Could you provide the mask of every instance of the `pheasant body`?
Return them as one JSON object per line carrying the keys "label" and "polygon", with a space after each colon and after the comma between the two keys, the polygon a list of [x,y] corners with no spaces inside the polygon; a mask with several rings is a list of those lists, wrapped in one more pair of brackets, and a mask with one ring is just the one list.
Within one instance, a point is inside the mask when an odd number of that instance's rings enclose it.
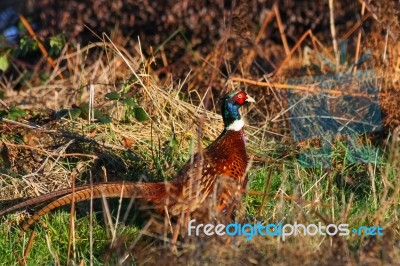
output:
{"label": "pheasant body", "polygon": [[[77,186],[73,194],[67,189],[50,193],[59,198],[44,207],[29,219],[23,226],[25,230],[50,211],[61,206],[71,204],[73,200],[77,202],[87,200],[91,198],[112,197],[141,198],[153,203],[158,211],[162,212],[166,210],[174,216],[184,213],[192,212],[204,204],[205,200],[212,197],[216,197],[216,204],[218,212],[226,212],[242,194],[247,184],[246,170],[248,162],[245,144],[245,137],[243,127],[244,123],[239,113],[239,108],[248,102],[255,101],[244,92],[234,92],[221,99],[221,109],[225,128],[218,138],[204,150],[197,153],[182,168],[171,181],[166,182],[148,183],[120,182],[102,183],[91,185]],[[44,195],[36,199],[32,199],[0,212],[0,216],[13,210],[48,200],[50,196]]]}
{"label": "pheasant body", "polygon": [[[206,148],[203,154],[199,153],[194,156],[193,163],[188,162],[178,173],[174,180],[184,180],[181,184],[180,194],[177,198],[179,204],[170,205],[170,210],[173,215],[177,215],[182,212],[192,211],[203,203],[217,185],[220,178],[226,178],[232,183],[227,186],[232,186],[230,190],[237,190],[246,186],[247,182],[246,169],[248,161],[245,146],[244,131],[225,130],[211,145]],[[221,211],[225,209],[225,203],[221,202],[218,207]],[[223,191],[219,198],[232,192]]]}

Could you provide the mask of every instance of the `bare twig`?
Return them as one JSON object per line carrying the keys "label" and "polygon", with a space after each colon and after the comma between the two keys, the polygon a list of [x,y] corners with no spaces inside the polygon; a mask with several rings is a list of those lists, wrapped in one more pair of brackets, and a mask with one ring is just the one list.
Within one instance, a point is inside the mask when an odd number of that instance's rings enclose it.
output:
{"label": "bare twig", "polygon": [[339,52],[338,47],[336,36],[336,32],[334,18],[334,5],[333,0],[329,0],[330,18],[330,26],[332,38],[333,45],[335,56],[337,69],[340,65],[340,56]]}
{"label": "bare twig", "polygon": [[290,50],[287,42],[285,33],[284,32],[284,27],[282,23],[278,7],[276,4],[273,7],[274,11],[277,21],[278,26],[280,33],[283,45],[285,50],[286,56],[290,56]]}
{"label": "bare twig", "polygon": [[[34,31],[24,16],[20,15],[19,17],[22,23],[27,30],[30,35],[34,41],[36,41],[37,44],[43,55],[54,70],[58,70],[58,68],[54,61],[49,55],[46,49],[37,37]],[[64,79],[64,77],[61,72],[58,72],[58,76],[62,79]]]}
{"label": "bare twig", "polygon": [[[356,51],[354,64],[355,64],[354,68],[353,73],[356,73],[357,71],[357,65],[359,58],[360,47],[361,39],[361,31],[360,29],[358,33],[357,40]],[[361,13],[362,17],[364,16],[365,10],[365,4],[363,1],[362,6],[362,8]]]}
{"label": "bare twig", "polygon": [[[336,95],[347,95],[355,97],[364,97],[368,98],[372,96],[371,95],[363,93],[355,93],[344,91],[329,89],[331,90],[324,90],[316,88],[316,84],[307,86],[303,86],[287,84],[271,83],[267,82],[263,82],[246,79],[238,77],[233,77],[229,80],[231,81],[242,82],[258,86],[272,88],[288,90],[289,89],[308,92],[311,93],[324,93]],[[379,95],[385,96],[387,95],[382,93]]]}
{"label": "bare twig", "polygon": [[314,48],[316,49],[316,45],[315,44],[313,35],[311,30],[307,30],[300,38],[299,40],[294,46],[289,53],[282,62],[277,69],[273,77],[274,79],[282,73],[283,68],[290,59],[291,57],[294,53],[299,47],[303,42],[307,36],[310,36],[313,43]]}

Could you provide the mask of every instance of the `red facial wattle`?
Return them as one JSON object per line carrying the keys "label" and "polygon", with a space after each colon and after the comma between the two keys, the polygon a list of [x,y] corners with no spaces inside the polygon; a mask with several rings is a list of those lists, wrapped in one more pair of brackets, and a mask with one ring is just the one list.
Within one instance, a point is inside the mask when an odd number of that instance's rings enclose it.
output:
{"label": "red facial wattle", "polygon": [[237,104],[242,105],[244,104],[247,96],[244,92],[241,92],[234,96],[234,98]]}

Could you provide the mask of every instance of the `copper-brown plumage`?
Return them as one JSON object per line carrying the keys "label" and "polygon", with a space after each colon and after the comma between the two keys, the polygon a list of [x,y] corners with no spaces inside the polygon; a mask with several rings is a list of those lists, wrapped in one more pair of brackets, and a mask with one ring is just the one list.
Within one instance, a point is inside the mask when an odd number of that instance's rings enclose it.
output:
{"label": "copper-brown plumage", "polygon": [[92,185],[77,186],[73,194],[71,188],[50,193],[46,195],[26,201],[0,212],[0,216],[15,209],[37,204],[54,198],[59,197],[41,209],[28,220],[23,226],[24,231],[28,228],[45,214],[56,208],[76,202],[87,200],[91,198],[111,197],[136,198],[144,199],[154,204],[158,211],[166,210],[174,216],[184,213],[192,212],[204,204],[205,200],[216,194],[217,200],[217,210],[222,213],[232,206],[237,194],[241,195],[247,184],[247,178],[246,171],[248,160],[246,152],[244,131],[242,127],[243,123],[237,109],[247,102],[253,102],[253,99],[243,92],[237,92],[222,98],[222,115],[224,119],[225,129],[215,141],[202,151],[194,155],[192,159],[187,162],[171,181],[166,182],[148,183],[122,182],[101,183]]}

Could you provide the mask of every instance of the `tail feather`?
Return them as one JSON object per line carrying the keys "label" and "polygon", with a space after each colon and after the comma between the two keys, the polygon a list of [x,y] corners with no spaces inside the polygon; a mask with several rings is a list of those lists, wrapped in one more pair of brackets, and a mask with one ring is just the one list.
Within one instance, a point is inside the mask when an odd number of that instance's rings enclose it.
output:
{"label": "tail feather", "polygon": [[78,187],[74,194],[70,193],[59,198],[53,201],[38,211],[26,222],[21,226],[25,232],[31,225],[35,223],[44,215],[56,208],[70,204],[71,205],[73,198],[75,202],[85,201],[91,198],[96,199],[100,198],[104,195],[107,198],[116,198],[120,197],[125,198],[131,198],[144,199],[155,204],[158,208],[159,207],[167,203],[167,195],[174,192],[175,187],[173,182],[146,183],[122,182],[115,183],[102,183],[91,186]]}
{"label": "tail feather", "polygon": [[[54,198],[63,196],[67,194],[72,193],[72,188],[65,188],[67,189],[63,189],[51,192],[34,198],[29,199],[5,209],[0,211],[0,217],[6,215],[6,214],[17,210],[22,208],[27,207],[41,203],[45,202]],[[75,191],[78,191],[83,189],[90,188],[90,185],[83,185],[75,187]]]}

